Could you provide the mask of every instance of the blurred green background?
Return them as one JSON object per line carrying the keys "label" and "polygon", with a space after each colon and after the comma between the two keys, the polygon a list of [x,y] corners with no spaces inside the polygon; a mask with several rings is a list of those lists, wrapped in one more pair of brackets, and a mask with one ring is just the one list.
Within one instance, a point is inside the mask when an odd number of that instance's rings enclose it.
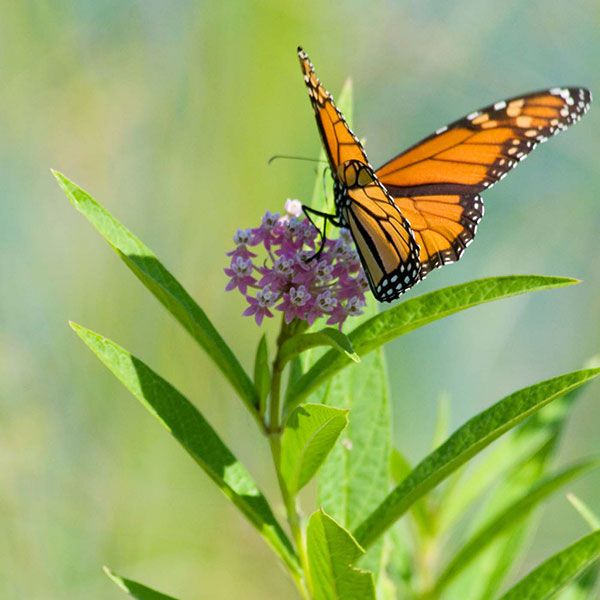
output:
{"label": "blurred green background", "polygon": [[[267,166],[267,158],[276,153],[316,156],[320,145],[295,54],[297,44],[305,46],[326,86],[335,94],[349,75],[355,84],[355,129],[376,165],[451,120],[504,97],[554,85],[585,85],[600,94],[600,4],[595,0],[563,2],[407,2],[210,2],[139,0],[21,1],[0,3],[0,339],[0,595],[4,599],[120,598],[122,594],[101,572],[101,564],[181,598],[293,598],[293,589],[272,553],[209,480],[78,340],[67,325],[68,318],[105,334],[141,357],[192,399],[277,504],[269,454],[253,423],[215,368],[66,200],[48,170],[56,167],[81,185],[144,240],[191,292],[249,369],[259,331],[252,320],[239,316],[245,304],[237,293],[224,294],[224,268],[234,228],[256,226],[265,209],[280,210],[287,196],[308,200],[316,172],[310,163],[284,161]],[[582,122],[540,148],[508,179],[485,195],[486,213],[475,242],[460,263],[432,274],[406,297],[474,278],[515,272],[581,277],[583,285],[509,300],[468,311],[405,336],[388,346],[396,444],[415,461],[427,451],[439,395],[451,395],[454,427],[516,388],[577,368],[599,350],[600,108],[595,106]],[[587,531],[562,494],[547,506],[527,562],[530,566]],[[562,446],[561,461],[598,451],[598,386],[589,388],[577,406]],[[600,506],[600,480],[596,474],[571,487],[594,508]]]}

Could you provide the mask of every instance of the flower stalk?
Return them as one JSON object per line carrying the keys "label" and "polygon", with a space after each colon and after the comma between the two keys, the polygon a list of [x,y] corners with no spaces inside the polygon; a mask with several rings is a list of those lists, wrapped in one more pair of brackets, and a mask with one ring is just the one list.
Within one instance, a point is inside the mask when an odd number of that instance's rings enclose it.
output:
{"label": "flower stalk", "polygon": [[285,365],[281,363],[281,348],[285,341],[301,330],[307,327],[299,321],[295,320],[288,324],[283,316],[281,323],[281,328],[277,340],[277,351],[272,364],[272,378],[271,382],[268,423],[264,424],[269,440],[275,470],[287,517],[304,575],[303,579],[294,578],[303,599],[309,600],[311,586],[306,546],[295,495],[290,494],[281,472],[281,436],[283,428],[281,421],[281,386],[283,370]]}

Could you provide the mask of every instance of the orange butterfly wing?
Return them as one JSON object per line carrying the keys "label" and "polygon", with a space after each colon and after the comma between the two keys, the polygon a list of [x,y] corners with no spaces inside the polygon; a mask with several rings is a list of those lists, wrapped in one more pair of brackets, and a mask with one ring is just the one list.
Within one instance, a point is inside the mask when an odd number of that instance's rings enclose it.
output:
{"label": "orange butterfly wing", "polygon": [[379,301],[391,301],[416,283],[420,278],[419,250],[409,224],[395,205],[391,197],[375,176],[360,142],[353,133],[327,90],[322,86],[306,53],[299,48],[298,53],[309,95],[323,143],[328,157],[334,179],[338,185],[338,193],[343,188],[347,198],[341,207],[336,207],[343,223],[348,226],[355,242],[366,275],[373,293]]}
{"label": "orange butterfly wing", "polygon": [[496,103],[442,128],[385,164],[376,171],[376,175],[392,196],[396,204],[410,223],[421,250],[422,277],[434,268],[457,260],[475,235],[477,225],[483,214],[483,203],[478,193],[500,180],[540,143],[576,121],[588,110],[591,99],[590,91],[580,88],[555,88]]}
{"label": "orange butterfly wing", "polygon": [[[434,268],[458,260],[475,235],[478,224],[483,215],[483,203],[479,193],[501,179],[539,144],[581,118],[589,108],[591,93],[584,88],[554,88],[498,102],[440,129],[414,146],[389,161],[373,173],[363,148],[317,77],[305,52],[299,48],[298,53],[320,133],[335,180],[347,193],[349,201],[341,206],[341,217],[350,228],[374,294],[380,300],[393,300]],[[356,161],[366,168],[368,184],[358,185],[356,167],[345,168],[346,161]],[[419,254],[415,266],[415,246]]]}
{"label": "orange butterfly wing", "polygon": [[316,75],[312,64],[303,50],[298,47],[298,55],[311,102],[314,110],[319,130],[333,173],[337,172],[338,166],[349,160],[357,160],[365,164],[369,164],[365,153],[360,142],[348,126],[344,117],[335,104],[329,92],[325,89]]}
{"label": "orange butterfly wing", "polygon": [[416,241],[420,249],[419,259],[421,263],[421,278],[425,277],[430,271],[445,264],[458,261],[466,248],[475,237],[477,226],[484,213],[483,202],[480,195],[441,194],[426,196],[396,196],[393,201],[410,224]]}
{"label": "orange butterfly wing", "polygon": [[[419,249],[412,231],[404,216],[392,203],[388,193],[374,177],[371,182],[365,185],[359,185],[348,189],[349,202],[342,208],[342,215],[350,230],[354,240],[372,291],[376,298],[381,301],[390,301],[397,297],[420,280]],[[365,167],[368,171],[372,172],[369,167]]]}

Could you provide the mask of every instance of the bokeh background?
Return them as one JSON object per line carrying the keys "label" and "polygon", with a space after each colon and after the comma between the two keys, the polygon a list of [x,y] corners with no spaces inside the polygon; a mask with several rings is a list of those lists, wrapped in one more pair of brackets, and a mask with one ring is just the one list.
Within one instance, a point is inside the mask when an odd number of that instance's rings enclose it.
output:
{"label": "bokeh background", "polygon": [[[355,128],[376,165],[451,120],[504,97],[554,85],[585,85],[600,94],[600,4],[595,0],[505,2],[321,2],[102,0],[0,2],[0,577],[0,597],[8,599],[122,598],[122,593],[101,573],[101,565],[183,598],[293,598],[293,589],[268,548],[193,462],[79,341],[66,324],[69,318],[107,335],[141,357],[192,399],[276,503],[268,449],[222,376],[66,200],[48,170],[53,167],[73,178],[144,240],[191,292],[249,369],[259,332],[252,320],[239,316],[245,305],[236,293],[224,294],[226,255],[235,228],[255,226],[266,209],[280,210],[287,196],[308,200],[316,172],[310,163],[282,161],[267,167],[267,158],[276,153],[317,156],[319,141],[295,54],[298,43],[307,49],[327,87],[335,94],[349,75],[355,84]],[[451,396],[454,427],[518,387],[577,368],[600,350],[600,205],[599,201],[600,109],[595,106],[582,122],[537,150],[508,179],[485,194],[486,214],[475,242],[459,264],[434,273],[407,296],[480,277],[516,273],[574,276],[584,281],[579,286],[513,299],[471,310],[405,336],[389,345],[395,444],[416,461],[428,450],[439,394]],[[528,560],[533,564],[587,531],[561,494],[547,505]],[[590,386],[575,409],[560,453],[561,462],[598,451],[600,415],[599,388]],[[593,474],[570,488],[597,509],[600,505],[600,477]],[[273,340],[273,322],[264,327]]]}

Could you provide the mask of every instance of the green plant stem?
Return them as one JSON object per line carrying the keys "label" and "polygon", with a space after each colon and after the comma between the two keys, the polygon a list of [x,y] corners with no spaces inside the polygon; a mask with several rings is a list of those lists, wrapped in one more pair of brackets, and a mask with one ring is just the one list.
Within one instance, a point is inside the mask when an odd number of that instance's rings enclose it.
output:
{"label": "green plant stem", "polygon": [[286,323],[282,315],[281,328],[277,340],[277,350],[272,367],[272,375],[270,395],[269,416],[269,421],[267,426],[267,430],[270,435],[279,434],[281,429],[280,418],[281,382],[282,374],[284,366],[281,362],[281,348],[283,344],[290,336],[290,327]]}
{"label": "green plant stem", "polygon": [[297,582],[298,586],[303,597],[309,600],[310,596],[308,590],[312,587],[311,583],[305,542],[294,496],[289,494],[281,473],[280,466],[280,456],[281,450],[280,435],[271,435],[270,440],[271,449],[278,481],[285,507],[289,524],[304,574],[304,581]]}
{"label": "green plant stem", "polygon": [[273,361],[272,370],[268,424],[264,424],[268,436],[275,469],[283,501],[286,509],[287,517],[304,574],[304,579],[293,572],[292,575],[303,598],[309,600],[311,586],[305,542],[297,509],[295,495],[290,495],[282,475],[280,465],[282,424],[280,420],[281,381],[284,366],[281,361],[281,348],[284,342],[295,333],[294,321],[288,326],[282,316],[281,329],[277,341],[277,352]]}
{"label": "green plant stem", "polygon": [[[438,545],[435,536],[423,531],[415,523],[413,532],[415,547],[415,565],[418,576],[420,589],[430,590],[434,580],[435,564],[437,560]],[[423,596],[429,599],[429,595]]]}

